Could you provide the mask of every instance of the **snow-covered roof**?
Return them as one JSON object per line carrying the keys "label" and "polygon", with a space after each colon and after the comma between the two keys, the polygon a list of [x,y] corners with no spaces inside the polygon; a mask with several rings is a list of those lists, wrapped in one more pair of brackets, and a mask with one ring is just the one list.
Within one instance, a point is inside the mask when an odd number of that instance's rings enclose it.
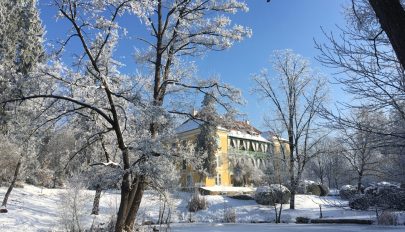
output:
{"label": "snow-covered roof", "polygon": [[[258,141],[267,143],[271,143],[270,142],[272,138],[271,136],[267,137],[262,136],[265,135],[271,135],[269,134],[260,134],[260,131],[255,128],[249,124],[248,123],[235,121],[235,127],[233,128],[218,126],[218,129],[223,130],[227,130],[229,131],[228,136],[231,137],[244,139]],[[179,134],[197,129],[203,124],[204,124],[204,121],[196,119],[189,119],[178,127],[176,129],[176,133]]]}
{"label": "snow-covered roof", "polygon": [[184,123],[180,125],[180,126],[175,129],[176,133],[182,133],[196,129],[200,127],[204,122],[200,120],[195,119],[191,119],[189,120],[188,120]]}
{"label": "snow-covered roof", "polygon": [[277,140],[287,142],[289,141],[285,139],[280,137],[275,133],[271,131],[264,131],[266,132],[262,132],[261,135],[263,137],[269,140]]}
{"label": "snow-covered roof", "polygon": [[269,143],[270,141],[260,135],[254,135],[246,133],[241,132],[239,131],[231,130],[228,134],[229,137],[232,137],[246,139],[251,140],[264,142]]}

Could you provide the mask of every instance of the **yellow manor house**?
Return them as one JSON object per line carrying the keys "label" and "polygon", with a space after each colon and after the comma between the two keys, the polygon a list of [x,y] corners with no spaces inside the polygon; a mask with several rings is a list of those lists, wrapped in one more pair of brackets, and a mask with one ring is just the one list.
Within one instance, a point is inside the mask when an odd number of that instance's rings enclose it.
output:
{"label": "yellow manor house", "polygon": [[[182,188],[222,186],[249,186],[253,184],[251,177],[254,172],[264,171],[269,165],[273,165],[274,169],[279,169],[280,165],[280,159],[273,159],[274,155],[283,156],[282,154],[287,154],[286,149],[288,149],[288,142],[268,132],[262,133],[247,121],[234,121],[231,126],[224,127],[218,126],[216,132],[217,136],[218,150],[216,156],[216,176],[211,177],[207,177],[195,171],[192,167],[185,164],[181,165],[181,176],[180,183]],[[179,141],[190,141],[195,143],[200,132],[203,122],[197,119],[189,119],[179,126],[176,130]],[[250,170],[250,175],[246,175],[246,170],[242,171],[240,167]]]}

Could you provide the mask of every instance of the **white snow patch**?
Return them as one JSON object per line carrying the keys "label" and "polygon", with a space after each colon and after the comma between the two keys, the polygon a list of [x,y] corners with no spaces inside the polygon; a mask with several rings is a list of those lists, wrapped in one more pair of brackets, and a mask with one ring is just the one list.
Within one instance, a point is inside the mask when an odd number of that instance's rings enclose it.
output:
{"label": "white snow patch", "polygon": [[[0,214],[0,231],[41,231],[60,230],[60,202],[59,198],[62,193],[67,191],[64,189],[43,189],[33,186],[27,185],[23,188],[18,188],[14,189],[10,197],[8,207],[8,213]],[[231,209],[235,210],[237,223],[265,222],[272,222],[274,219],[274,209],[270,206],[259,205],[253,200],[239,200],[224,196],[204,196],[208,203],[208,209],[199,211],[195,213],[189,213],[187,210],[187,205],[192,193],[182,192],[169,193],[170,203],[165,207],[170,207],[172,216],[171,221],[175,223],[184,223],[190,220],[201,223],[221,223],[227,210]],[[319,205],[322,205],[323,216],[326,218],[351,218],[374,219],[375,215],[374,211],[364,211],[352,210],[347,206],[348,202],[332,196],[322,197],[307,195],[296,195],[296,210],[289,210],[288,204],[283,205],[283,212],[281,216],[281,221],[291,223],[295,222],[295,218],[299,216],[314,218],[319,218]],[[90,215],[95,192],[90,190],[83,190],[89,197],[83,209],[88,212],[83,221],[83,228],[89,228],[94,221],[96,225],[100,223],[107,223],[113,215],[115,215],[119,207],[120,197],[119,190],[103,192],[100,202],[100,215],[96,216]],[[160,197],[156,192],[147,190],[141,203],[141,207],[138,213],[137,222],[149,221],[156,222],[158,218],[159,211],[164,204],[160,201]],[[0,187],[0,196],[4,196],[7,189],[4,187]],[[212,187],[222,190],[220,191],[234,190],[234,188]],[[241,191],[250,190],[249,188],[240,188]],[[403,218],[403,214],[399,214],[399,218]],[[245,226],[240,224],[237,226],[242,228]]]}

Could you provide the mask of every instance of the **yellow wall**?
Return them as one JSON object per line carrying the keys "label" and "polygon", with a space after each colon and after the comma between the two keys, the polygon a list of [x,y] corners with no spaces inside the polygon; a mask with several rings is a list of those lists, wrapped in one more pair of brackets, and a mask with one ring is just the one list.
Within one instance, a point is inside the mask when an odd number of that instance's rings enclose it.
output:
{"label": "yellow wall", "polygon": [[[221,186],[232,186],[231,180],[229,163],[228,154],[228,136],[226,131],[222,130],[217,130],[217,135],[219,139],[219,146],[218,150],[217,155],[219,155],[221,160],[221,166],[217,168],[217,174],[221,174]],[[194,170],[191,166],[187,166],[185,170],[181,170],[181,174],[180,181],[182,187],[187,187],[187,176],[191,174],[193,183],[202,183],[203,186],[215,186],[216,181],[216,177],[210,177],[212,178],[202,176],[202,175]],[[280,144],[285,144],[284,156],[288,161],[289,157],[289,149],[288,142],[284,141],[280,141],[276,138],[272,138],[274,147],[274,155],[276,159],[274,159],[276,172],[280,173],[281,161],[283,157],[281,150]],[[195,143],[200,130],[197,129],[192,131],[184,133],[179,135],[179,139],[189,141]]]}
{"label": "yellow wall", "polygon": [[[221,185],[229,186],[231,184],[229,168],[229,161],[227,153],[228,151],[228,140],[227,133],[221,130],[217,130],[217,135],[219,139],[219,148],[217,153],[220,157],[222,165],[217,168],[217,174],[221,174]],[[180,183],[182,187],[187,187],[187,176],[192,174],[193,182],[194,183],[202,182],[203,186],[215,186],[216,181],[216,177],[202,177],[204,178],[201,182],[201,175],[193,170],[191,166],[188,166],[186,169],[181,171]],[[196,141],[198,135],[199,133],[199,129],[180,135],[178,139],[189,141]],[[182,165],[180,168],[182,169]]]}

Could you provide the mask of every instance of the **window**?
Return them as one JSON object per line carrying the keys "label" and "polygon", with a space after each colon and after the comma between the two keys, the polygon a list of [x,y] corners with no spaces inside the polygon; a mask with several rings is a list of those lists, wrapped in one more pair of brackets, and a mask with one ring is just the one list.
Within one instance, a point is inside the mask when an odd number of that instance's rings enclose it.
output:
{"label": "window", "polygon": [[187,164],[186,160],[183,160],[182,165],[182,169],[185,170],[186,170],[187,166]]}
{"label": "window", "polygon": [[222,163],[220,155],[218,155],[220,154],[216,155],[216,160],[217,168],[220,168],[222,165]]}
{"label": "window", "polygon": [[221,174],[217,174],[215,181],[216,186],[217,185],[221,185],[221,180],[222,182],[221,178]]}

